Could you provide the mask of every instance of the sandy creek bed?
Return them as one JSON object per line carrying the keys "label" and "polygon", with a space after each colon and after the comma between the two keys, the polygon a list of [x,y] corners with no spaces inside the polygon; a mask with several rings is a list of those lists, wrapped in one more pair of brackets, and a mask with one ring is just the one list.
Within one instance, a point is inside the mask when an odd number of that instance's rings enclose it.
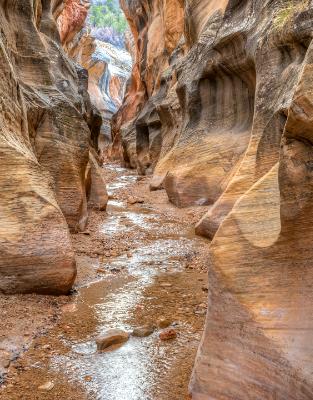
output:
{"label": "sandy creek bed", "polygon": [[[140,180],[131,172],[112,165],[105,165],[104,170],[110,196],[107,212],[92,212],[87,232],[73,236],[73,242],[77,253],[78,277],[74,293],[69,297],[22,296],[4,297],[0,299],[4,315],[0,324],[2,349],[18,359],[12,361],[0,388],[0,398],[7,400],[49,399],[68,400],[92,399],[105,400],[182,400],[188,398],[188,383],[195,355],[201,336],[205,315],[207,299],[207,277],[205,269],[207,242],[193,234],[193,222],[206,210],[200,209],[179,210],[169,204],[164,191],[148,192],[149,178]],[[95,337],[111,328],[120,328],[130,332],[136,327],[146,324],[155,324],[160,316],[171,320],[178,334],[177,339],[163,342],[159,339],[159,329],[147,338],[132,337],[122,346],[103,353],[96,352]],[[143,201],[132,205],[127,203],[128,196]],[[50,382],[51,390],[38,390],[39,386]]]}

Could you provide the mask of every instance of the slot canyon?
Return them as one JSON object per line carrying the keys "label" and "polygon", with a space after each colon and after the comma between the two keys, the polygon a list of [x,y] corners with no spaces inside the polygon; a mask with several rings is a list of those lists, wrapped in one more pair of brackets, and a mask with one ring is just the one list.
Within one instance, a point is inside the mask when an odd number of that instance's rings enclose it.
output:
{"label": "slot canyon", "polygon": [[0,322],[0,400],[313,400],[313,305],[313,229],[313,122],[313,26],[313,0],[0,0]]}

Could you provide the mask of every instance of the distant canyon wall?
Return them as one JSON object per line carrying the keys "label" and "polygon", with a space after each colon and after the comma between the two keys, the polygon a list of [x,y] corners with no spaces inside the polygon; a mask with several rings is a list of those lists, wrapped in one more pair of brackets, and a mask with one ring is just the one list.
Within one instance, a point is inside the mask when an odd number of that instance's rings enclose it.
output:
{"label": "distant canyon wall", "polygon": [[[71,61],[63,51],[56,22],[62,13],[66,2],[58,0],[19,0],[12,2],[2,0],[0,4],[0,54],[0,127],[0,186],[2,194],[0,204],[0,292],[9,293],[22,292],[67,293],[72,286],[76,273],[75,260],[68,230],[76,231],[85,229],[88,217],[86,193],[94,192],[87,184],[92,185],[95,178],[95,165],[89,157],[92,135],[96,137],[99,131],[94,122],[95,116],[92,109],[87,91],[88,77],[83,69]],[[103,208],[106,198],[97,199]]]}
{"label": "distant canyon wall", "polygon": [[62,11],[58,17],[58,25],[61,37],[61,41],[64,48],[69,57],[88,71],[88,92],[90,96],[91,103],[98,112],[102,119],[100,134],[94,144],[101,154],[107,152],[112,143],[111,130],[111,120],[113,115],[117,112],[121,105],[125,94],[126,84],[131,73],[132,63],[131,55],[125,50],[108,43],[103,42],[93,37],[88,27],[84,27],[90,4],[90,2],[85,0],[67,0]]}
{"label": "distant canyon wall", "polygon": [[311,338],[313,325],[310,315],[313,309],[312,284],[313,280],[311,223],[313,188],[312,166],[313,160],[313,99],[312,38],[313,6],[311,1],[243,0],[217,1],[213,0],[157,1],[141,0],[131,1],[121,0],[122,5],[134,34],[136,55],[132,76],[123,105],[114,118],[113,134],[116,153],[121,154],[126,165],[134,167],[142,174],[153,174],[151,189],[165,188],[171,202],[180,207],[200,205],[207,211],[196,227],[197,233],[210,238],[209,281],[209,306],[205,330],[198,353],[190,388],[194,400],[219,399],[235,400],[258,399],[313,399]]}

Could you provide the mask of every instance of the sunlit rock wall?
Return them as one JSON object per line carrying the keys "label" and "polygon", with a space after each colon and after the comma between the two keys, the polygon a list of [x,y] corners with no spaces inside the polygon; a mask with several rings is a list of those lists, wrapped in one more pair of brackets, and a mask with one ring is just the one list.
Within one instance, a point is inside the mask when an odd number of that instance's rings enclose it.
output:
{"label": "sunlit rock wall", "polygon": [[86,93],[83,71],[72,63],[63,52],[55,19],[62,13],[64,3],[60,1],[20,0],[9,2],[2,0],[0,4],[0,24],[1,28],[0,43],[0,93],[0,153],[0,185],[2,193],[0,203],[0,292],[21,292],[66,293],[72,286],[76,273],[74,256],[71,246],[68,227],[73,231],[84,229],[87,221],[86,170],[89,157],[90,129],[93,117]]}
{"label": "sunlit rock wall", "polygon": [[132,61],[130,55],[126,50],[117,48],[111,44],[100,41],[94,38],[85,30],[75,38],[68,50],[69,56],[88,71],[89,78],[88,85],[88,90],[92,104],[99,110],[103,121],[97,147],[101,153],[106,152],[109,146],[112,142],[111,131],[111,119],[121,106],[125,92],[126,84],[131,72]]}
{"label": "sunlit rock wall", "polygon": [[111,128],[111,120],[113,115],[117,112],[121,105],[125,94],[126,84],[131,72],[132,64],[132,59],[130,54],[125,50],[108,43],[103,42],[94,38],[88,26],[84,27],[89,8],[90,8],[90,2],[85,0],[66,0],[63,8],[57,20],[63,47],[71,59],[88,71],[88,90],[92,106],[98,111],[102,118],[102,123],[97,142],[94,142],[94,147],[100,152],[100,159],[104,153],[108,154],[109,147],[112,143]]}
{"label": "sunlit rock wall", "polygon": [[[198,353],[190,388],[191,397],[196,400],[217,399],[237,400],[256,399],[313,399],[311,340],[313,325],[310,315],[313,308],[311,289],[313,280],[311,264],[312,164],[313,160],[312,145],[312,37],[313,5],[311,1],[293,1],[289,2],[245,0],[239,1],[189,0],[184,2],[184,23],[175,25],[177,31],[184,32],[169,55],[167,68],[150,67],[149,51],[154,35],[148,35],[153,25],[153,32],[163,32],[162,12],[170,2],[156,2],[140,1],[123,4],[137,34],[137,62],[121,114],[116,117],[116,142],[121,141],[125,161],[143,174],[153,174],[152,189],[164,187],[170,200],[179,207],[202,205],[205,215],[196,228],[197,232],[211,239],[209,268],[209,306],[205,330]],[[132,95],[135,84],[143,90],[139,101]],[[159,14],[155,12],[156,3],[160,5]]]}

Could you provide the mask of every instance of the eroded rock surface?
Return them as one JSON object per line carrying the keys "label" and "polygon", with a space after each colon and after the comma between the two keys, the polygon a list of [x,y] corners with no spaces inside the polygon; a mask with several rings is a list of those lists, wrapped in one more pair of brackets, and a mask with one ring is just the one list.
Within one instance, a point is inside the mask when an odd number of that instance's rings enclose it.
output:
{"label": "eroded rock surface", "polygon": [[[209,266],[209,306],[205,331],[196,362],[190,389],[193,399],[311,399],[313,395],[310,339],[313,327],[309,316],[313,307],[311,292],[311,233],[312,95],[312,4],[307,1],[240,1],[188,0],[179,9],[178,16],[167,21],[177,34],[172,49],[158,53],[158,45],[164,36],[164,21],[171,2],[122,2],[134,31],[137,58],[131,83],[122,108],[115,118],[114,132],[117,144],[121,142],[125,163],[134,167],[142,174],[154,174],[150,189],[165,188],[170,200],[179,207],[202,205],[207,212],[196,227],[198,233],[212,239]],[[152,54],[166,54],[166,58],[153,59]]]}
{"label": "eroded rock surface", "polygon": [[111,44],[103,42],[94,38],[87,32],[82,31],[68,47],[67,51],[70,57],[88,71],[89,78],[88,83],[88,90],[92,104],[98,109],[102,117],[102,123],[97,145],[98,150],[102,153],[108,150],[108,146],[112,143],[111,130],[111,121],[112,117],[118,110],[122,103],[125,91],[127,81],[131,72],[131,56],[126,50],[117,48]]}
{"label": "eroded rock surface", "polygon": [[84,0],[66,0],[63,8],[57,20],[62,44],[69,57],[88,71],[88,91],[92,105],[99,111],[102,118],[102,122],[98,139],[94,144],[99,151],[103,154],[108,152],[108,147],[112,144],[111,127],[111,121],[112,117],[118,110],[122,103],[125,91],[127,81],[130,75],[132,63],[131,56],[125,49],[119,48],[109,43],[104,42],[97,39],[93,36],[92,31],[85,23],[88,12],[91,2]]}
{"label": "eroded rock surface", "polygon": [[89,157],[90,131],[88,124],[92,125],[93,114],[85,96],[79,68],[67,58],[60,45],[60,39],[55,20],[63,10],[64,2],[58,1],[20,0],[12,2],[0,2],[0,22],[1,27],[0,46],[1,57],[0,66],[0,123],[1,127],[0,146],[1,152],[0,163],[1,167],[0,184],[2,191],[0,221],[0,292],[22,292],[65,293],[71,288],[76,274],[75,262],[69,235],[68,226],[73,232],[84,228],[87,221],[87,206],[85,182],[85,173]]}

